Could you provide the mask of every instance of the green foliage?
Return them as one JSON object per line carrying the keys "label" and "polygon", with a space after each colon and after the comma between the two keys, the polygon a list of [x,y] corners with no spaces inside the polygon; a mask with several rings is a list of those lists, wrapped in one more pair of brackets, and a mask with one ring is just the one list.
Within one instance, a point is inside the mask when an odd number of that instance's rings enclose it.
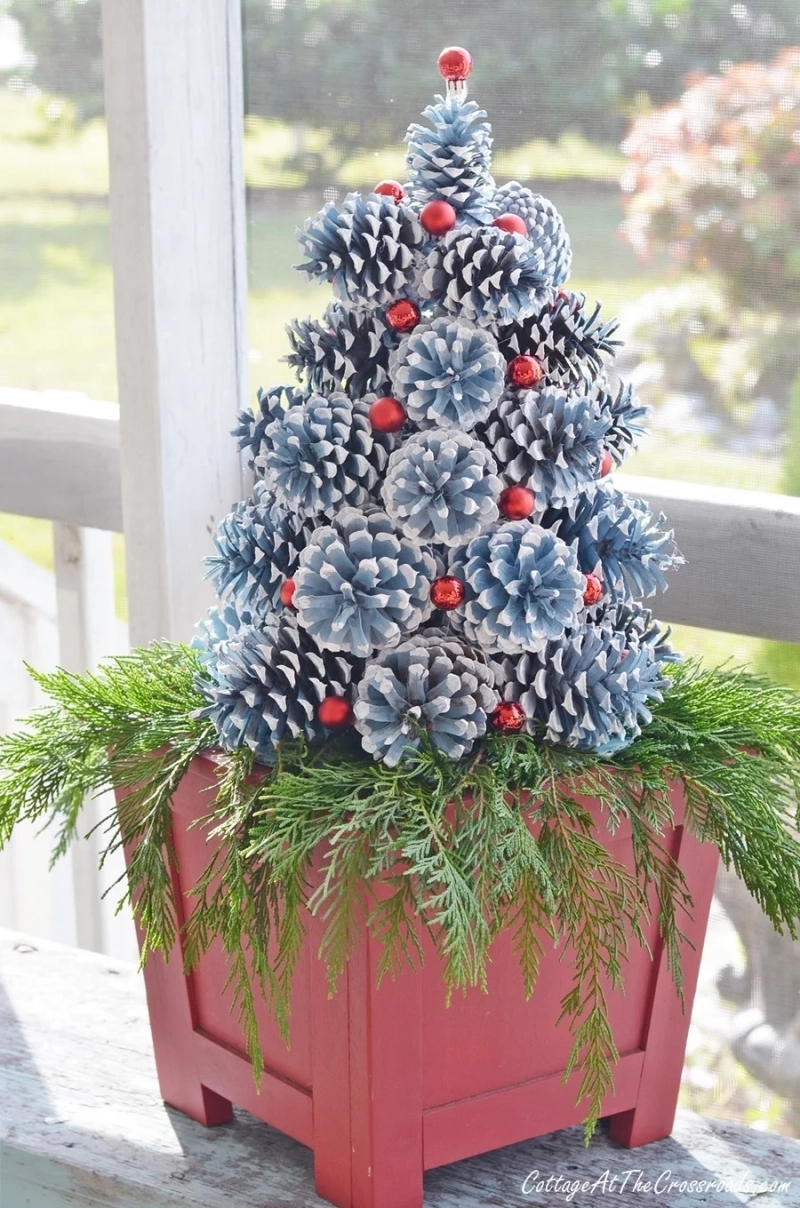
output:
{"label": "green foliage", "polygon": [[[194,967],[217,937],[225,950],[235,1005],[256,1071],[261,1065],[255,1001],[263,996],[288,1035],[290,981],[306,936],[304,906],[324,920],[322,948],[333,992],[364,919],[383,945],[379,977],[421,965],[425,933],[441,958],[447,990],[484,986],[491,942],[502,927],[510,928],[526,992],[533,994],[542,948],[556,940],[572,967],[574,983],[562,1003],[562,1018],[574,1038],[569,1068],[581,1071],[579,1099],[586,1102],[586,1136],[592,1134],[617,1054],[608,1021],[607,986],[622,986],[630,945],[644,943],[651,889],[658,903],[658,927],[679,992],[681,920],[692,907],[685,883],[661,838],[672,822],[668,785],[682,779],[686,789],[687,823],[701,838],[714,841],[778,928],[795,935],[800,917],[800,844],[796,834],[800,777],[800,699],[744,671],[707,671],[690,662],[672,669],[672,688],[639,739],[611,760],[540,745],[527,736],[488,738],[468,759],[452,764],[425,743],[415,757],[394,768],[367,760],[348,733],[310,750],[303,742],[283,744],[273,770],[255,769],[249,751],[218,756],[218,788],[198,822],[208,839],[209,864],[196,889],[182,938],[187,970]],[[131,902],[146,936],[145,951],[171,952],[179,926],[171,872],[170,799],[193,758],[215,741],[209,724],[196,718],[198,664],[191,649],[157,644],[81,676],[60,671],[35,678],[54,703],[30,716],[26,729],[0,739],[0,847],[20,820],[58,820],[57,855],[75,835],[82,797],[114,787],[125,791],[116,816],[106,820],[109,850],[123,843],[133,852],[123,899]],[[611,857],[586,805],[594,797],[611,833],[624,822],[632,828],[632,869]]]}
{"label": "green foliage", "polygon": [[800,301],[800,260],[796,251],[800,234],[800,148],[797,143],[795,111],[800,99],[800,47],[784,48],[770,64],[740,63],[721,74],[696,79],[676,104],[637,119],[621,148],[630,159],[622,184],[629,196],[628,215],[623,231],[642,255],[658,247],[668,247],[680,264],[719,274],[734,305],[795,315]]}

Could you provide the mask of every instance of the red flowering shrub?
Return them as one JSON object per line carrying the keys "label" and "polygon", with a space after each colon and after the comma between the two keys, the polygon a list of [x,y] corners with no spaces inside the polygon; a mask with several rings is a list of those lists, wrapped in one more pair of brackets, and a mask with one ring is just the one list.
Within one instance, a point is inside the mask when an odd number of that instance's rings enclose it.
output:
{"label": "red flowering shrub", "polygon": [[655,247],[666,246],[679,262],[700,272],[718,272],[733,302],[761,310],[796,313],[800,305],[800,47],[786,48],[769,64],[746,63],[733,66],[722,75],[710,75],[694,80],[678,102],[636,120],[621,148],[630,159],[622,183],[628,198],[623,233],[639,253],[646,256]]}

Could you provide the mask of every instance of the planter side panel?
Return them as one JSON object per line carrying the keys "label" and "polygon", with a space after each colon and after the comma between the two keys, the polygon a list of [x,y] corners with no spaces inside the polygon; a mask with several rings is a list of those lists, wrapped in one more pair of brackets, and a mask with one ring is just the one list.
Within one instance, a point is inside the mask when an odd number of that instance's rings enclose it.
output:
{"label": "planter side panel", "polygon": [[[310,1000],[310,951],[307,943],[295,971],[291,994],[291,1044],[288,1048],[266,1002],[257,999],[255,1007],[265,1065],[268,1070],[309,1090],[312,1082]],[[191,976],[196,1015],[196,1027],[208,1036],[245,1056],[244,1041],[234,1005],[232,987],[224,988],[228,977],[228,965],[221,943],[215,942]],[[198,812],[198,794],[187,785],[186,811],[182,809],[182,785],[177,796],[173,819],[173,840],[178,864],[178,882],[189,913],[194,899],[187,897],[199,881],[213,853],[213,847],[207,842],[205,828],[190,825]]]}

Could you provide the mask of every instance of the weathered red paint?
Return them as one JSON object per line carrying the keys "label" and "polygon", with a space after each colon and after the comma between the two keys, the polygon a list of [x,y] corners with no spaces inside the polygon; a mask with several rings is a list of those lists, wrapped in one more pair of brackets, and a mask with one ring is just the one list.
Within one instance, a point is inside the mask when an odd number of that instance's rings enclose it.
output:
{"label": "weathered red paint", "polygon": [[[226,975],[222,953],[214,948],[191,977],[184,977],[179,951],[167,962],[154,955],[147,962],[145,978],[161,1090],[166,1102],[209,1126],[230,1120],[234,1103],[314,1149],[316,1191],[341,1208],[421,1208],[423,1170],[580,1122],[584,1108],[574,1103],[579,1078],[561,1082],[571,1042],[567,1027],[556,1027],[561,999],[570,985],[570,960],[547,944],[534,997],[526,1003],[509,935],[501,935],[493,945],[487,995],[475,988],[446,1006],[439,961],[428,938],[423,937],[427,958],[422,972],[405,971],[375,987],[380,945],[363,930],[335,996],[329,997],[325,969],[317,956],[323,923],[310,917],[307,942],[292,988],[292,1046],[287,1050],[265,1004],[259,1009],[265,1062],[261,1091],[257,1093],[236,1020],[230,1014],[230,994],[222,991]],[[615,1090],[603,1106],[615,1141],[630,1147],[667,1136],[672,1129],[691,1010],[718,858],[715,846],[700,843],[682,827],[683,799],[678,787],[672,791],[677,827],[665,840],[681,866],[694,901],[693,918],[682,927],[690,942],[683,949],[685,1014],[671,982],[654,920],[647,930],[654,959],[635,945],[625,974],[626,995],[609,990],[610,1012],[621,1062],[615,1068]],[[208,809],[215,764],[200,757],[182,783],[174,800],[175,887],[180,901],[195,884],[211,853],[202,830],[190,824]],[[630,838],[624,827],[609,837],[600,819],[603,841],[622,862],[630,863]]]}

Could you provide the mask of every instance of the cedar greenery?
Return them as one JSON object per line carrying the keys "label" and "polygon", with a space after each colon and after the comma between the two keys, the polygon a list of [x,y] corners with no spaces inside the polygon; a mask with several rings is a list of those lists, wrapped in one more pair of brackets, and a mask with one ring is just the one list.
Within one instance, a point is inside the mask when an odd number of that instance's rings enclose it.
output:
{"label": "cedar greenery", "polygon": [[[681,873],[660,840],[672,820],[668,784],[679,779],[685,784],[686,823],[699,838],[715,842],[779,931],[796,936],[800,917],[800,698],[747,672],[688,663],[669,668],[671,687],[639,739],[610,759],[544,745],[527,736],[489,737],[466,758],[453,764],[423,740],[417,753],[394,769],[368,760],[347,734],[310,750],[304,742],[282,742],[274,770],[259,775],[248,750],[219,756],[218,788],[202,819],[211,854],[184,928],[186,968],[194,968],[216,936],[222,940],[239,1017],[257,1078],[261,1063],[254,996],[264,996],[288,1037],[290,980],[305,937],[303,905],[326,919],[322,948],[332,992],[348,958],[362,911],[382,945],[381,977],[422,963],[421,929],[428,931],[442,960],[448,990],[485,985],[488,948],[501,927],[510,927],[527,995],[533,994],[544,935],[559,941],[572,962],[575,980],[561,1007],[574,1039],[569,1068],[581,1071],[579,1099],[586,1101],[586,1138],[594,1129],[617,1055],[608,1020],[605,985],[621,986],[630,942],[643,943],[651,888],[658,903],[660,933],[679,993],[681,921],[692,905]],[[179,927],[170,869],[170,801],[194,756],[215,746],[216,731],[196,713],[204,703],[195,686],[200,670],[194,651],[182,645],[158,644],[109,661],[93,674],[31,673],[53,703],[31,715],[24,729],[0,739],[0,848],[21,820],[58,823],[54,860],[77,835],[84,795],[124,788],[122,804],[103,821],[106,855],[124,843],[135,846],[121,902],[131,902],[145,936],[144,953],[172,951]],[[611,832],[627,819],[632,829],[632,872],[614,859],[598,840],[586,797],[596,797]],[[309,885],[312,854],[323,839],[330,845],[317,885]]]}

